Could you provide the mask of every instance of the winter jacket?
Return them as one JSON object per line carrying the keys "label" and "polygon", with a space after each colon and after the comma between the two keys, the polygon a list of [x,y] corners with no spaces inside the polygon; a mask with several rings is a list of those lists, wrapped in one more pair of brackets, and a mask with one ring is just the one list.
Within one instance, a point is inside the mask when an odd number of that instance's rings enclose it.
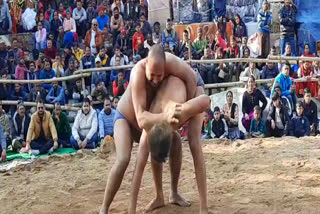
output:
{"label": "winter jacket", "polygon": [[74,8],[72,13],[72,17],[75,21],[79,21],[81,23],[87,19],[87,17],[86,10],[83,8],[82,7],[79,11],[78,8]]}
{"label": "winter jacket", "polygon": [[[37,100],[38,92],[34,86],[34,89],[33,87],[28,95],[28,101],[31,102],[36,102]],[[46,96],[46,92],[45,89],[41,88],[41,91],[39,91],[39,95],[41,100],[45,100]]]}
{"label": "winter jacket", "polygon": [[[48,72],[44,69],[42,69],[39,75],[39,79],[51,79],[55,77],[56,77],[56,75],[53,69],[49,69],[51,70]],[[42,83],[42,87],[47,90],[50,90],[52,86],[51,83]]]}
{"label": "winter jacket", "polygon": [[161,39],[162,37],[162,45],[164,46],[167,41],[169,44],[170,49],[172,49],[178,45],[178,37],[176,32],[173,28],[170,33],[165,29],[162,34]]}
{"label": "winter jacket", "polygon": [[104,86],[107,82],[107,73],[103,71],[104,72],[94,72],[92,73],[91,84],[91,90],[95,89],[96,87],[97,80],[98,81],[102,81]]}
{"label": "winter jacket", "polygon": [[138,44],[139,46],[138,41],[139,37],[141,41],[141,44],[145,43],[144,42],[144,37],[142,33],[140,32],[141,33],[136,32],[133,37],[132,44],[132,46],[135,51],[138,51]]}
{"label": "winter jacket", "polygon": [[304,116],[306,116],[308,118],[310,125],[314,124],[317,128],[318,126],[318,122],[319,122],[318,120],[317,107],[316,103],[312,100],[311,100],[310,104],[306,104],[303,100],[304,106]]}
{"label": "winter jacket", "polygon": [[22,119],[16,111],[15,113],[12,120],[12,127],[11,132],[13,140],[14,139],[19,138],[24,140],[25,141],[27,137],[27,134],[30,122],[30,118],[28,114],[25,114],[25,115]]}
{"label": "winter jacket", "polygon": [[278,67],[275,64],[273,68],[274,69],[270,69],[267,65],[265,65],[262,70],[261,79],[271,79],[276,77],[279,73]]}
{"label": "winter jacket", "polygon": [[[101,48],[101,47],[103,44],[103,40],[101,32],[97,31],[96,30],[95,39],[95,45],[97,49]],[[85,48],[88,47],[92,47],[90,46],[92,34],[92,29],[91,29],[89,30],[88,30],[85,36],[85,41],[83,50],[87,49]]]}
{"label": "winter jacket", "polygon": [[65,103],[65,93],[63,87],[62,87],[58,85],[58,87],[56,89],[53,87],[52,86],[48,93],[46,97],[46,101],[53,104],[58,102],[59,103],[62,105],[66,104]]}
{"label": "winter jacket", "polygon": [[67,117],[65,113],[63,112],[60,113],[60,118],[59,122],[56,118],[55,113],[53,110],[52,118],[56,128],[58,137],[60,140],[60,138],[65,139],[69,139],[71,137],[72,133],[70,125]]}
{"label": "winter jacket", "polygon": [[86,139],[90,140],[97,131],[98,127],[98,120],[96,111],[91,107],[90,106],[90,110],[88,114],[86,116],[83,112],[82,109],[78,111],[78,113],[75,119],[75,121],[72,127],[72,135],[77,142],[80,138],[80,135],[85,137]]}
{"label": "winter jacket", "polygon": [[[281,121],[284,127],[284,134],[288,134],[289,125],[290,123],[290,118],[287,109],[282,105],[279,113]],[[269,108],[269,110],[268,115],[266,120],[269,121],[274,120],[272,121],[276,121],[276,108],[272,103]]]}
{"label": "winter jacket", "polygon": [[25,91],[21,88],[19,92],[17,92],[14,90],[12,91],[11,96],[11,100],[16,100],[14,101],[18,100],[21,100],[26,101],[27,99],[27,95]]}
{"label": "winter jacket", "polygon": [[291,120],[289,130],[289,134],[290,136],[301,137],[306,136],[310,136],[310,132],[311,132],[310,128],[310,124],[308,118],[304,116],[294,116]]}
{"label": "winter jacket", "polygon": [[266,133],[265,124],[262,118],[260,118],[260,121],[258,125],[256,119],[252,118],[254,119],[251,120],[250,131],[249,131],[251,135],[254,133],[258,132],[260,134],[264,134]]}
{"label": "winter jacket", "polygon": [[285,38],[294,38],[295,33],[295,29],[296,19],[297,9],[295,6],[289,7],[287,7],[283,6],[280,10],[280,38],[284,39]]}
{"label": "winter jacket", "polygon": [[242,105],[242,110],[243,114],[248,114],[253,111],[254,107],[258,105],[259,107],[260,100],[263,104],[261,108],[261,112],[263,112],[267,105],[267,101],[265,97],[259,89],[255,89],[255,91],[251,94],[247,93],[249,92],[247,91],[243,94]]}
{"label": "winter jacket", "polygon": [[277,83],[278,86],[279,84],[282,92],[282,95],[287,96],[291,94],[291,93],[290,89],[292,85],[292,81],[291,81],[290,77],[286,77],[283,73],[280,73],[276,78],[272,88],[271,94],[273,94],[275,90],[274,90]]}
{"label": "winter jacket", "polygon": [[95,66],[95,57],[93,55],[87,56],[85,54],[81,60],[81,62],[84,70],[85,69],[94,68]]}
{"label": "winter jacket", "polygon": [[124,94],[125,90],[124,85],[126,85],[126,87],[127,87],[129,83],[127,82],[129,81],[124,80],[124,84],[119,85],[118,82],[117,78],[116,80],[113,81],[113,96],[122,96]]}
{"label": "winter jacket", "polygon": [[268,11],[266,15],[263,11],[260,11],[257,18],[258,24],[258,31],[261,32],[265,33],[270,34],[270,26],[272,23],[272,14],[273,13],[269,12]]}
{"label": "winter jacket", "polygon": [[[55,141],[59,140],[58,139],[57,132],[53,121],[51,117],[51,113],[47,111],[44,111],[44,114],[42,123],[44,135],[47,140],[51,139]],[[37,111],[32,115],[31,120],[29,127],[26,141],[31,143],[32,141],[37,140],[40,136],[41,131],[40,122],[40,118],[38,114],[38,111]]]}
{"label": "winter jacket", "polygon": [[15,73],[15,79],[18,80],[24,80],[26,76],[27,69],[26,67],[22,67],[19,65],[17,65]]}
{"label": "winter jacket", "polygon": [[113,136],[113,121],[115,114],[115,110],[113,109],[111,109],[111,111],[109,115],[106,114],[105,110],[102,110],[99,114],[98,121],[99,119],[99,132],[100,138],[103,138],[108,135]]}
{"label": "winter jacket", "polygon": [[214,138],[226,138],[228,135],[228,127],[226,121],[223,119],[219,119],[221,120],[217,121],[213,119],[211,122],[211,137]]}
{"label": "winter jacket", "polygon": [[60,19],[56,20],[53,19],[50,24],[51,28],[51,33],[55,34],[54,35],[54,38],[57,39],[59,34],[59,26],[62,26],[63,25],[61,20]]}

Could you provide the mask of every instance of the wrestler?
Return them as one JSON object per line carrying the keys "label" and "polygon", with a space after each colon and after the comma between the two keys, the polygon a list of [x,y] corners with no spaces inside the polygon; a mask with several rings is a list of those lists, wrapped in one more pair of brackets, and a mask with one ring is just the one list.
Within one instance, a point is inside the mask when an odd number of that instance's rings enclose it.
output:
{"label": "wrestler", "polygon": [[[114,136],[116,151],[116,161],[109,173],[108,181],[106,187],[102,208],[99,213],[108,213],[109,208],[112,201],[121,184],[125,172],[130,160],[133,141],[139,142],[142,130],[149,130],[154,124],[161,123],[167,123],[172,124],[179,123],[179,120],[175,117],[176,113],[179,109],[176,105],[172,105],[169,112],[155,114],[148,112],[151,103],[159,87],[164,79],[169,76],[175,76],[183,81],[187,87],[187,98],[190,99],[196,96],[196,91],[202,91],[197,88],[197,78],[194,71],[182,60],[171,54],[165,54],[161,46],[156,45],[151,48],[147,58],[136,64],[131,73],[130,84],[119,102],[114,120]],[[190,145],[196,166],[197,182],[200,195],[200,203],[202,207],[207,207],[207,192],[204,161],[200,141],[195,136],[189,135]],[[183,206],[191,205],[177,193],[177,187],[181,165],[181,146],[177,151],[179,154],[175,156],[175,163],[172,167],[173,174],[172,177],[172,194],[170,197],[173,203]],[[193,133],[201,132],[201,116],[198,116],[190,121],[190,130],[194,130]],[[151,209],[158,203],[149,205]]]}
{"label": "wrestler", "polygon": [[[176,150],[181,142],[180,135],[175,131],[178,129],[188,120],[192,117],[205,111],[210,105],[210,101],[209,97],[205,95],[201,95],[191,100],[187,101],[185,84],[179,79],[173,76],[171,76],[164,80],[160,87],[156,96],[151,105],[150,110],[151,113],[159,113],[169,111],[172,105],[177,105],[179,110],[176,115],[179,120],[179,124],[172,124],[160,123],[156,124],[147,132],[144,130],[140,139],[139,148],[136,165],[132,182],[132,188],[129,206],[128,214],[134,214],[136,210],[136,206],[138,194],[145,166],[147,162],[150,149],[152,159],[151,160],[153,166],[157,165],[157,171],[153,168],[153,177],[156,178],[155,183],[157,194],[156,192],[157,197],[163,199],[162,182],[162,163],[165,162],[168,156],[170,150],[169,161],[176,155]],[[164,201],[162,202],[157,208],[164,206]],[[206,213],[208,210],[201,210],[200,213]]]}

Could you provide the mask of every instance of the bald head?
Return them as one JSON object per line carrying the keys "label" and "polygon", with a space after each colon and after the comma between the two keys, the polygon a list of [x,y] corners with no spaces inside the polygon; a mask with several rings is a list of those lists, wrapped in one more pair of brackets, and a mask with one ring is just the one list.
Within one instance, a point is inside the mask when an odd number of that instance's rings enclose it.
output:
{"label": "bald head", "polygon": [[148,59],[154,59],[158,60],[162,59],[165,63],[165,53],[163,47],[160,45],[153,45],[150,49],[148,55]]}
{"label": "bald head", "polygon": [[156,45],[152,46],[149,52],[146,63],[146,78],[151,85],[152,87],[157,88],[161,83],[165,75],[165,69],[166,57],[163,48],[159,45]]}

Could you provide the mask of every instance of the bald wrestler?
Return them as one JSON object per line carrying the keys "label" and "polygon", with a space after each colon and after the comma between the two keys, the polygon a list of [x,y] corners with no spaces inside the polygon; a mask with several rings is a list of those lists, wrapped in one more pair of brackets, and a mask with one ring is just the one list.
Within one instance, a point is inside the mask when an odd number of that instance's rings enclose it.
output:
{"label": "bald wrestler", "polygon": [[[164,206],[162,183],[162,164],[170,155],[169,162],[171,163],[179,148],[179,144],[181,144],[181,140],[180,135],[175,131],[184,125],[184,123],[192,117],[203,112],[209,108],[210,104],[210,98],[206,95],[201,95],[191,100],[187,101],[186,85],[178,78],[171,76],[164,80],[160,87],[156,96],[151,105],[150,110],[151,113],[159,113],[169,111],[172,105],[176,105],[179,109],[176,113],[179,120],[178,124],[159,123],[154,125],[148,132],[144,130],[140,139],[139,148],[136,165],[132,182],[132,188],[129,206],[128,214],[135,214],[136,210],[136,205],[144,169],[148,159],[149,149],[151,153],[151,158],[153,177],[158,179],[155,180],[156,192],[156,197],[155,201],[159,201],[156,208]],[[202,209],[199,213],[207,213],[207,209]]]}
{"label": "bald wrestler", "polygon": [[[147,58],[137,63],[132,70],[128,87],[118,104],[114,120],[114,138],[116,150],[116,161],[110,171],[107,183],[102,207],[99,213],[108,213],[109,208],[112,201],[121,184],[125,172],[130,160],[133,141],[139,142],[141,134],[143,129],[148,130],[155,124],[160,123],[165,123],[174,124],[179,123],[179,119],[175,116],[179,110],[176,105],[172,105],[169,111],[157,114],[148,112],[152,101],[156,94],[159,87],[164,79],[169,76],[174,76],[180,79],[185,83],[187,90],[187,99],[193,98],[198,94],[203,93],[203,88],[197,87],[197,78],[194,71],[182,60],[171,54],[165,54],[161,46],[156,45],[151,48]],[[196,175],[198,187],[200,195],[200,206],[207,207],[207,196],[206,175],[204,161],[200,141],[196,136],[201,133],[201,116],[199,115],[190,120],[189,129],[194,131],[189,136],[190,144],[196,168]],[[171,198],[172,202],[182,206],[189,206],[190,204],[178,194],[177,188],[181,163],[181,147],[177,150],[179,154],[175,156],[175,163],[172,167],[172,181]],[[150,204],[150,208],[156,205],[156,204]]]}

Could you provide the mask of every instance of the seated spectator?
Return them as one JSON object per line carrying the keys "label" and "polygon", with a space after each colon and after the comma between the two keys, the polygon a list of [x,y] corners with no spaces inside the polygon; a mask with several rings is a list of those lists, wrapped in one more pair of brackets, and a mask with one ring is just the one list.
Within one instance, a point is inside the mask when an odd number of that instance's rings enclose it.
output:
{"label": "seated spectator", "polygon": [[303,77],[306,80],[303,82],[297,82],[296,85],[296,93],[298,97],[302,97],[304,93],[304,89],[306,88],[310,88],[312,96],[314,97],[318,95],[318,81],[310,81],[312,77],[316,77],[316,74],[315,76],[314,71],[311,62],[307,61],[303,61],[302,64],[298,70],[298,77],[301,78]]}
{"label": "seated spectator", "polygon": [[247,58],[250,56],[250,49],[249,51],[249,55],[248,53],[247,57],[244,57],[244,53],[245,49],[249,48],[248,47],[247,45],[248,39],[248,37],[243,37],[242,40],[239,50],[240,58]]}
{"label": "seated spectator", "polygon": [[65,76],[64,65],[62,59],[60,55],[56,55],[55,61],[52,66],[52,68],[54,71],[57,78],[59,77],[63,77]]}
{"label": "seated spectator", "polygon": [[68,148],[72,147],[70,143],[70,138],[72,134],[71,128],[67,117],[65,113],[61,111],[61,106],[59,103],[55,103],[54,106],[54,110],[52,114],[52,118],[57,131],[58,138],[58,142],[60,146],[64,148]]}
{"label": "seated spectator", "polygon": [[[11,84],[4,83],[0,83],[0,100],[9,100],[12,92],[12,88]],[[1,74],[1,78],[2,80],[6,80],[8,79],[8,75],[6,71],[3,71]]]}
{"label": "seated spectator", "polygon": [[123,14],[124,12],[124,5],[122,1],[123,0],[115,0],[111,5],[111,10],[113,11],[114,8],[117,7],[119,11]]}
{"label": "seated spectator", "polygon": [[63,22],[63,28],[65,33],[68,32],[70,32],[75,33],[76,31],[76,24],[75,20],[71,17],[71,12],[69,8],[66,11],[66,17]]}
{"label": "seated spectator", "polygon": [[[98,101],[102,102],[109,96],[108,92],[103,83],[101,80],[97,80],[96,85],[96,86],[92,91],[91,93],[92,101]],[[103,107],[103,103],[101,103],[93,105],[94,108],[97,109],[101,110]]]}
{"label": "seated spectator", "polygon": [[161,31],[160,33],[161,27],[159,22],[155,22],[153,26],[154,29],[153,30],[152,36],[154,44],[155,43],[156,44],[160,44],[161,42]]}
{"label": "seated spectator", "polygon": [[50,153],[58,148],[58,138],[56,129],[53,121],[51,115],[51,113],[45,110],[45,106],[43,101],[39,101],[37,104],[37,111],[32,115],[31,120],[28,131],[26,142],[26,147],[21,150],[21,152],[29,152],[31,148],[31,154],[36,155]]}
{"label": "seated spectator", "polygon": [[318,127],[319,129],[319,123],[317,111],[317,106],[315,102],[311,99],[311,91],[309,88],[305,88],[304,91],[304,97],[303,101],[304,107],[304,114],[307,118],[310,124],[310,127],[312,135],[317,135],[319,132]]}
{"label": "seated spectator", "polygon": [[0,17],[0,35],[5,35],[9,33],[11,33],[12,29],[12,21],[9,7],[7,3],[7,1],[1,0],[0,1],[0,7],[1,9],[0,14],[3,14]]}
{"label": "seated spectator", "polygon": [[[143,32],[144,38],[148,38],[147,37],[148,34],[152,35],[152,29],[151,28],[150,24],[146,19],[145,14],[142,13],[140,16],[141,30],[142,34]],[[151,40],[152,38],[152,37],[151,35]]]}
{"label": "seated spectator", "polygon": [[[26,79],[29,80],[34,80],[38,79],[38,74],[36,70],[36,66],[34,61],[30,61],[29,64],[29,68],[26,73]],[[29,83],[25,85],[27,92],[29,92],[30,93],[33,87],[33,84],[31,83]]]}
{"label": "seated spectator", "polygon": [[86,47],[85,51],[85,55],[83,56],[81,61],[83,69],[85,69],[94,68],[95,66],[95,57],[91,54],[91,50],[90,47]]}
{"label": "seated spectator", "polygon": [[250,127],[252,118],[253,118],[253,111],[255,106],[259,106],[260,102],[262,102],[261,112],[263,112],[267,105],[267,100],[260,90],[256,88],[256,85],[254,76],[250,76],[248,82],[247,89],[248,90],[244,92],[242,100],[242,110],[243,114],[242,123],[247,132],[249,132]]}
{"label": "seated spectator", "polygon": [[38,21],[42,23],[43,28],[45,28],[48,35],[48,33],[49,33],[51,29],[50,30],[50,25],[49,21],[46,20],[44,16],[44,12],[42,11],[40,11],[38,17]]}
{"label": "seated spectator", "polygon": [[[65,103],[65,93],[63,87],[59,86],[57,81],[53,81],[55,82],[52,82],[52,86],[48,93],[46,97],[46,101],[51,104],[58,103],[62,105],[66,104]],[[55,79],[54,77],[53,79]]]}
{"label": "seated spectator", "polygon": [[288,135],[289,124],[290,122],[290,118],[286,108],[281,101],[281,96],[276,92],[272,94],[272,104],[270,105],[269,112],[267,117],[265,127],[266,125],[266,137],[280,137]]}
{"label": "seated spectator", "polygon": [[38,22],[38,30],[35,34],[36,45],[36,49],[40,51],[44,50],[46,42],[47,32],[45,28],[43,28],[43,26],[41,22]]}
{"label": "seated spectator", "polygon": [[189,37],[189,32],[186,30],[184,30],[183,33],[183,37],[182,39],[178,44],[175,50],[175,54],[180,58],[182,58],[184,54],[184,53],[187,49],[188,51],[190,47],[189,47],[191,43]]}
{"label": "seated spectator", "polygon": [[215,37],[215,43],[213,43],[215,47],[213,48],[214,52],[217,48],[221,47],[224,52],[227,48],[227,44],[225,40],[223,39],[221,31],[217,31]]}
{"label": "seated spectator", "polygon": [[275,90],[275,86],[278,85],[280,86],[282,93],[283,96],[287,97],[292,107],[293,112],[295,111],[295,107],[297,100],[297,98],[294,90],[294,86],[289,76],[290,70],[290,65],[291,64],[287,63],[286,64],[282,66],[282,71],[275,79],[271,92],[271,94],[273,94]]}
{"label": "seated spectator", "polygon": [[73,87],[72,99],[76,102],[74,103],[82,103],[85,97],[87,97],[89,94],[88,90],[82,87],[82,80],[77,78],[76,83]]}
{"label": "seated spectator", "polygon": [[215,70],[213,76],[213,82],[219,82],[217,83],[227,82],[229,79],[229,70],[226,64],[221,61],[217,67],[215,67]]}
{"label": "seated spectator", "polygon": [[26,76],[26,73],[28,69],[26,67],[25,62],[23,58],[20,59],[15,71],[15,79],[18,80],[24,80]]}
{"label": "seated spectator", "polygon": [[[239,47],[236,42],[236,40],[234,36],[231,36],[230,39],[230,47],[227,48],[226,53],[227,57],[230,58],[239,58],[240,54]],[[239,63],[229,63],[229,78],[231,82],[232,80],[232,76],[235,75],[236,82],[237,81],[239,81],[239,78],[241,66],[240,67]]]}
{"label": "seated spectator", "polygon": [[137,20],[138,17],[139,7],[138,3],[134,0],[128,0],[124,5],[124,20],[128,20],[129,18],[133,20]]}
{"label": "seated spectator", "polygon": [[256,67],[256,63],[254,62],[250,62],[249,67],[246,68],[240,75],[240,81],[244,81],[244,82],[248,81],[248,80],[250,76],[254,76],[255,79],[260,79],[260,73],[258,69]]}
{"label": "seated spectator", "polygon": [[98,139],[97,131],[98,127],[98,123],[97,114],[95,110],[91,107],[90,103],[91,103],[89,99],[85,97],[81,110],[79,110],[74,123],[72,127],[72,135],[70,139],[71,145],[72,143],[73,148],[78,149],[93,149],[97,147]]}
{"label": "seated spectator", "polygon": [[178,39],[176,31],[172,28],[173,23],[172,22],[170,19],[167,19],[166,25],[166,29],[164,29],[164,30],[161,37],[162,39],[162,45],[164,46],[167,41],[169,44],[169,48],[172,52],[178,44]]}
{"label": "seated spectator", "polygon": [[250,132],[250,136],[256,138],[260,138],[264,137],[265,131],[265,124],[262,118],[261,117],[261,108],[259,106],[255,106],[254,109],[254,117],[251,121]]}
{"label": "seated spectator", "polygon": [[87,4],[86,15],[87,13],[87,20],[85,24],[86,28],[84,29],[89,30],[91,27],[92,20],[97,18],[98,14],[95,8],[94,9],[90,0]]}
{"label": "seated spectator", "polygon": [[82,57],[83,57],[84,53],[83,49],[79,48],[79,44],[77,43],[73,43],[75,44],[71,47],[72,53],[75,57],[77,59],[75,60],[81,61]]}
{"label": "seated spectator", "polygon": [[2,126],[6,141],[6,145],[8,146],[11,145],[11,135],[10,126],[11,128],[10,122],[9,115],[7,115],[4,109],[3,109],[1,101],[0,102],[0,125]]}
{"label": "seated spectator", "polygon": [[12,126],[11,130],[12,138],[12,145],[13,151],[17,153],[19,153],[21,148],[26,146],[26,142],[27,134],[30,122],[30,118],[28,114],[26,114],[25,109],[23,102],[19,102],[17,106],[17,110],[14,115],[12,119]]}
{"label": "seated spectator", "polygon": [[[281,56],[293,57],[296,55],[292,52],[292,48],[291,43],[287,42],[285,45],[285,53]],[[290,65],[291,68],[289,76],[295,78],[297,77],[297,73],[295,72],[297,72],[299,67],[298,64],[297,64]],[[279,64],[279,70],[281,70],[283,66],[282,64]]]}
{"label": "seated spectator", "polygon": [[211,137],[214,138],[222,139],[226,139],[228,135],[228,127],[226,122],[221,116],[220,109],[217,105],[214,109],[214,118],[211,122]]}
{"label": "seated spectator", "polygon": [[124,73],[121,69],[118,73],[118,77],[117,79],[113,81],[113,96],[122,96],[127,88],[129,83],[125,80],[124,75]]}
{"label": "seated spectator", "polygon": [[237,104],[235,103],[233,103],[233,95],[232,91],[228,91],[226,95],[226,98],[227,102],[223,107],[222,112],[224,116],[224,120],[225,119],[228,126],[228,139],[234,140],[237,139],[242,139],[244,138],[244,134],[239,129],[239,109]]}
{"label": "seated spectator", "polygon": [[148,50],[149,51],[151,47],[155,44],[152,38],[152,35],[151,34],[147,34],[146,39],[144,42],[144,48]]}
{"label": "seated spectator", "polygon": [[[305,43],[304,46],[304,51],[302,55],[302,57],[314,57],[314,53],[313,55],[310,51],[310,47],[309,43]],[[311,63],[312,65],[312,62]]]}
{"label": "seated spectator", "polygon": [[[69,81],[65,81],[62,83],[64,90],[65,88],[65,93],[68,98],[72,95],[73,89],[73,88],[75,85],[75,80],[67,80]],[[76,70],[75,67],[75,59],[71,58],[68,62],[67,66],[68,66],[65,72],[65,77],[73,75]]]}
{"label": "seated spectator", "polygon": [[91,49],[91,53],[95,55],[102,46],[103,44],[103,39],[102,34],[98,29],[98,21],[95,19],[92,20],[92,25],[91,29],[88,30],[85,36],[84,49],[85,51],[86,47],[89,47]]}
{"label": "seated spectator", "polygon": [[113,98],[112,103],[112,107],[113,109],[117,109],[117,106],[120,99],[120,98],[116,96],[114,97]]}
{"label": "seated spectator", "polygon": [[110,99],[106,98],[104,102],[104,109],[100,112],[98,117],[99,125],[99,135],[102,143],[108,136],[114,137],[113,136],[113,122],[115,114],[115,109],[114,111],[111,107],[111,103]]}
{"label": "seated spectator", "polygon": [[[105,71],[95,71],[97,72],[92,72],[91,85],[91,90],[93,91],[96,87],[96,83],[98,80],[102,82],[103,86],[105,86],[107,85],[110,78],[110,76],[108,79],[107,74]],[[96,68],[100,68],[101,66],[101,61],[99,57],[96,57],[95,61],[96,67]]]}
{"label": "seated spectator", "polygon": [[303,102],[299,101],[296,106],[296,116],[293,116],[293,117],[290,122],[289,131],[289,135],[297,137],[310,136],[310,125],[309,121],[305,115],[304,117],[304,111]]}
{"label": "seated spectator", "polygon": [[274,65],[276,64],[274,63],[268,62],[263,68],[262,70],[261,79],[272,79],[276,77],[279,73],[278,67]]}
{"label": "seated spectator", "polygon": [[0,125],[0,161],[4,161],[6,160],[7,152],[6,154],[7,145],[6,140],[3,129],[1,123]]}
{"label": "seated spectator", "polygon": [[233,34],[235,37],[236,43],[240,44],[242,42],[242,38],[248,36],[247,33],[247,29],[245,24],[241,18],[239,14],[236,14],[234,19],[233,22]]}
{"label": "seated spectator", "polygon": [[312,63],[308,61],[303,61],[302,64],[298,70],[298,76],[299,78],[304,77],[310,77],[310,78],[316,75],[313,74]]}
{"label": "seated spectator", "polygon": [[[14,89],[11,94],[11,100],[19,100],[26,101],[27,99],[27,95],[25,91],[23,89],[22,85],[18,83],[17,83],[14,85]],[[15,106],[11,106],[13,111],[12,114],[16,109],[16,107]]]}
{"label": "seated spectator", "polygon": [[44,50],[45,57],[51,60],[52,62],[55,59],[57,54],[58,54],[58,50],[57,48],[53,46],[53,41],[49,39],[47,41],[47,46]]}
{"label": "seated spectator", "polygon": [[79,0],[78,0],[76,6],[77,4],[76,8],[74,8],[72,13],[72,17],[74,20],[76,24],[77,33],[81,42],[81,39],[84,39],[85,29],[85,24],[87,20],[87,15],[86,11],[82,6],[82,2]]}
{"label": "seated spectator", "polygon": [[[56,77],[55,74],[54,70],[51,67],[51,62],[49,60],[45,60],[44,64],[44,68],[41,71],[39,75],[39,79],[52,79],[52,78]],[[42,83],[42,87],[47,91],[49,91],[51,88],[53,86],[49,83]]]}
{"label": "seated spectator", "polygon": [[109,59],[108,54],[107,56],[105,47],[102,46],[100,49],[98,55],[97,53],[97,57],[100,59],[101,63],[100,61],[101,64],[101,67],[106,67],[108,65]]}
{"label": "seated spectator", "polygon": [[210,109],[206,110],[208,111],[205,111],[202,127],[201,134],[201,139],[211,139],[211,134],[210,136],[211,130],[211,123],[212,113]]}
{"label": "seated spectator", "polygon": [[54,11],[53,15],[53,19],[52,19],[50,24],[51,32],[53,33],[55,41],[58,37],[59,33],[59,27],[63,25],[61,19],[59,19],[59,16],[58,11]]}
{"label": "seated spectator", "polygon": [[195,51],[194,55],[195,59],[200,59],[203,54],[204,50],[205,49],[207,45],[207,41],[203,34],[203,29],[202,27],[198,27],[197,32],[197,38],[193,41],[192,46],[193,47]]}
{"label": "seated spectator", "polygon": [[45,100],[46,96],[46,92],[44,88],[42,88],[40,83],[35,83],[34,87],[33,87],[28,95],[27,101],[28,100],[30,102],[39,102],[41,100]]}
{"label": "seated spectator", "polygon": [[[209,84],[214,82],[213,78],[215,67],[215,65],[213,64],[203,64],[199,66],[199,72],[201,76],[205,83],[205,84]],[[201,60],[208,60],[213,59],[212,51],[211,50],[210,46],[207,46],[204,51],[204,55],[201,58]]]}
{"label": "seated spectator", "polygon": [[117,7],[116,6],[113,10],[113,14],[110,21],[110,27],[112,35],[114,39],[113,44],[115,44],[115,40],[120,32],[120,27],[124,25],[123,19],[119,11],[119,8]]}
{"label": "seated spectator", "polygon": [[135,52],[139,51],[138,50],[138,48],[139,44],[143,44],[144,42],[144,37],[142,33],[141,32],[141,24],[139,23],[137,23],[135,28],[136,30],[135,34],[133,35],[132,46]]}
{"label": "seated spectator", "polygon": [[98,26],[100,31],[103,31],[105,26],[109,25],[109,16],[105,14],[105,7],[101,5],[102,6],[99,6],[98,10],[98,14],[99,16],[97,18]]}

